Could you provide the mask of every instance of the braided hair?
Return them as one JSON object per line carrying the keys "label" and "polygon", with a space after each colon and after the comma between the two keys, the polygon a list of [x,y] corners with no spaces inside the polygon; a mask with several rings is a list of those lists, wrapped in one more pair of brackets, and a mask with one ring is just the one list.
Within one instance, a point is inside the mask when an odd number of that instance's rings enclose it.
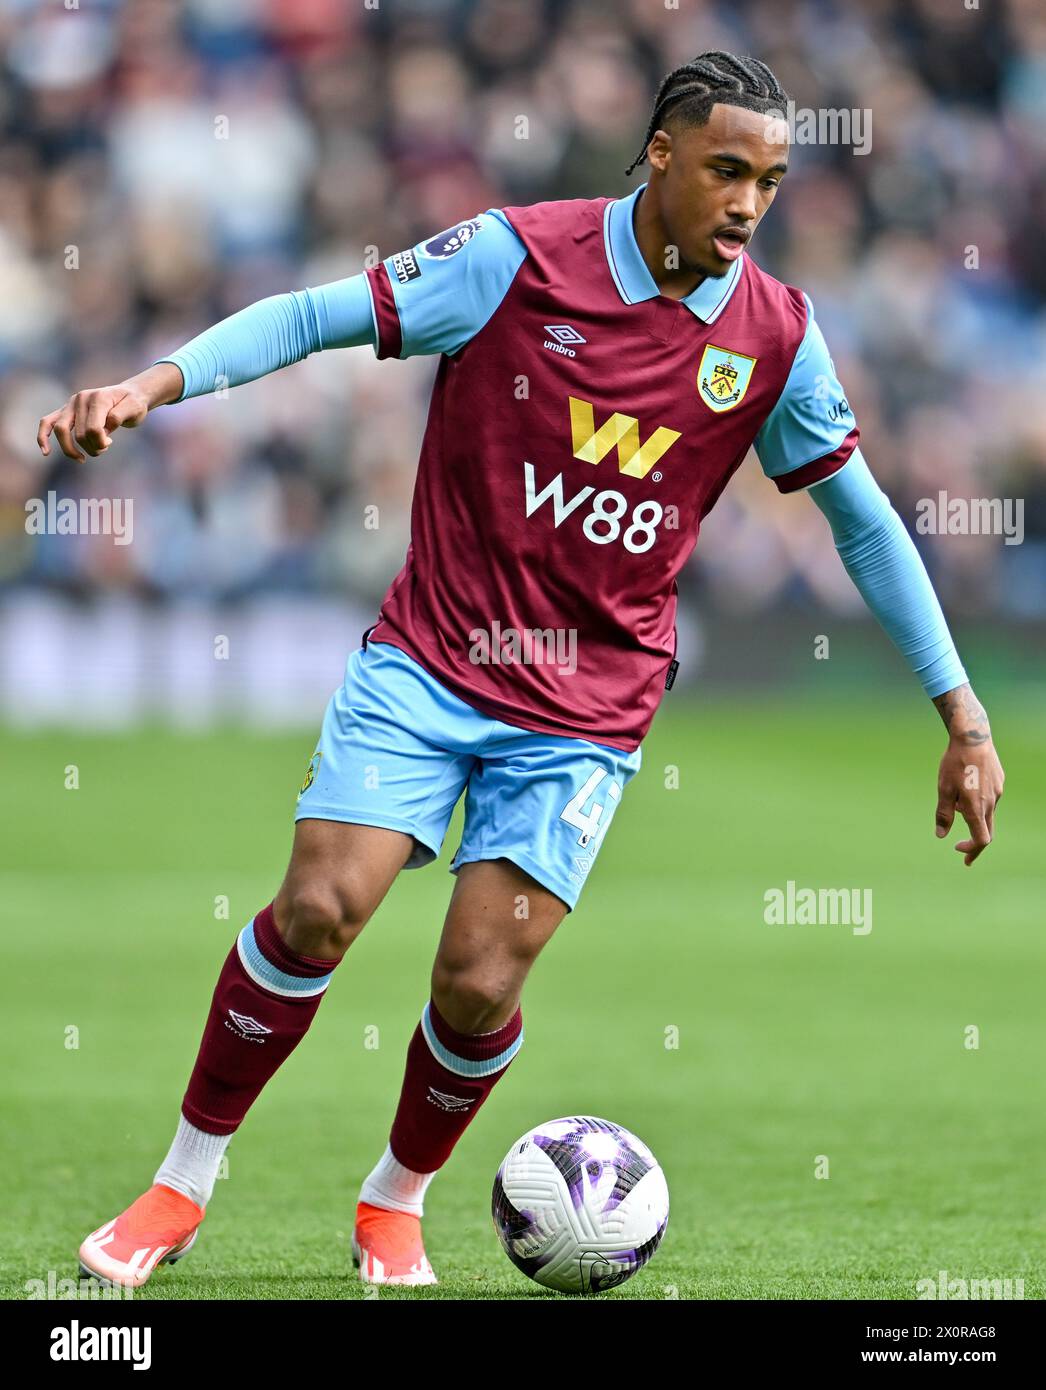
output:
{"label": "braided hair", "polygon": [[626,171],[629,176],[647,157],[647,148],[657,130],[663,123],[667,107],[688,126],[702,125],[707,121],[714,105],[721,102],[762,113],[779,110],[784,115],[788,97],[769,67],[757,59],[714,50],[705,52],[666,75],[658,89],[643,145],[636,158]]}

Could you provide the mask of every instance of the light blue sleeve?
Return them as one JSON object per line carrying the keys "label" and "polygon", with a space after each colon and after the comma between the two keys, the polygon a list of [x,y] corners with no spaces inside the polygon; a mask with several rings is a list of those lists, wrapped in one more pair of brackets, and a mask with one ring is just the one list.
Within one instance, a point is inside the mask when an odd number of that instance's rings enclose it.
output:
{"label": "light blue sleeve", "polygon": [[391,284],[402,337],[401,357],[457,352],[486,325],[504,298],[528,251],[500,209],[491,209],[478,216],[459,223],[384,262]]}
{"label": "light blue sleeve", "polygon": [[202,332],[171,355],[157,360],[173,362],[181,370],[185,384],[179,400],[215,391],[221,386],[236,386],[268,374],[322,349],[374,344],[377,338],[366,276],[361,274],[313,288],[271,296],[253,303]]}
{"label": "light blue sleeve", "polygon": [[843,467],[808,490],[831,525],[836,548],[857,589],[932,698],[968,681],[934,590],[915,545],[885,494],[880,490],[858,447]]}
{"label": "light blue sleeve", "polygon": [[822,333],[815,320],[812,302],[804,293],[808,314],[806,331],[779,399],[757,435],[754,446],[765,474],[771,478],[779,478],[835,451],[855,426],[854,416],[838,379]]}
{"label": "light blue sleeve", "polygon": [[[359,274],[320,286],[266,297],[220,321],[159,361],[170,361],[180,368],[185,382],[179,401],[248,382],[301,360],[314,351],[368,344],[378,347],[376,314],[367,275]],[[499,209],[457,225],[386,261],[403,341],[403,356],[457,351],[486,324],[501,302],[526,254],[525,246]]]}

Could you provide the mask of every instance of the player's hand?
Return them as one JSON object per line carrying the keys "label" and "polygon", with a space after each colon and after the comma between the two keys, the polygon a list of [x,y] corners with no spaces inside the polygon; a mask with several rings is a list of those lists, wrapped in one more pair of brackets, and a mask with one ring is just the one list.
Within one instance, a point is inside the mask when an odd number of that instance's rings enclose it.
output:
{"label": "player's hand", "polygon": [[151,405],[147,396],[131,382],[79,391],[61,408],[43,417],[38,427],[37,442],[45,457],[51,453],[49,437],[53,433],[64,454],[71,459],[83,462],[85,455],[98,456],[111,446],[113,432],[118,428],[134,428],[144,420]]}
{"label": "player's hand", "polygon": [[949,745],[939,765],[936,834],[941,839],[950,832],[957,809],[968,826],[971,837],[957,843],[955,849],[964,855],[964,864],[971,865],[993,839],[995,810],[1003,792],[1005,774],[995,750],[986,714],[967,684],[934,700],[949,730]]}
{"label": "player's hand", "polygon": [[185,385],[181,370],[175,363],[161,360],[137,375],[116,385],[89,389],[75,393],[64,406],[41,419],[36,440],[45,457],[50,455],[49,435],[53,432],[65,455],[79,463],[86,455],[98,456],[111,446],[113,432],[118,428],[132,428],[142,423],[151,408],[180,400]]}

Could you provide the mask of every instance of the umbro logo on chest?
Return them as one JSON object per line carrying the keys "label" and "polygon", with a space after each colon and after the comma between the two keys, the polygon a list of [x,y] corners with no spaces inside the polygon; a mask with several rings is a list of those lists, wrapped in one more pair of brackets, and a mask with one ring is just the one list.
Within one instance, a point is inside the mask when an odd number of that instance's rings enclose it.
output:
{"label": "umbro logo on chest", "polygon": [[571,326],[566,324],[544,325],[544,331],[547,336],[543,343],[545,349],[570,357],[577,356],[575,348],[586,343],[586,339],[575,329]]}

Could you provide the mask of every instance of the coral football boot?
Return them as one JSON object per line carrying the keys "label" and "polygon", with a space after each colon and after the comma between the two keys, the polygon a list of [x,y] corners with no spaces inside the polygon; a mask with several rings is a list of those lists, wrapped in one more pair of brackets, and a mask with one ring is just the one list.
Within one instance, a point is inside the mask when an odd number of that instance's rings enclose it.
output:
{"label": "coral football boot", "polygon": [[395,1285],[435,1285],[438,1281],[423,1247],[420,1218],[376,1207],[364,1202],[358,1202],[352,1242],[353,1262],[358,1266],[360,1279],[365,1283]]}
{"label": "coral football boot", "polygon": [[196,1239],[205,1211],[185,1195],[162,1184],[155,1184],[122,1213],[86,1237],[79,1250],[80,1269],[86,1275],[127,1287],[138,1288],[144,1285],[159,1265],[175,1263],[189,1252]]}

